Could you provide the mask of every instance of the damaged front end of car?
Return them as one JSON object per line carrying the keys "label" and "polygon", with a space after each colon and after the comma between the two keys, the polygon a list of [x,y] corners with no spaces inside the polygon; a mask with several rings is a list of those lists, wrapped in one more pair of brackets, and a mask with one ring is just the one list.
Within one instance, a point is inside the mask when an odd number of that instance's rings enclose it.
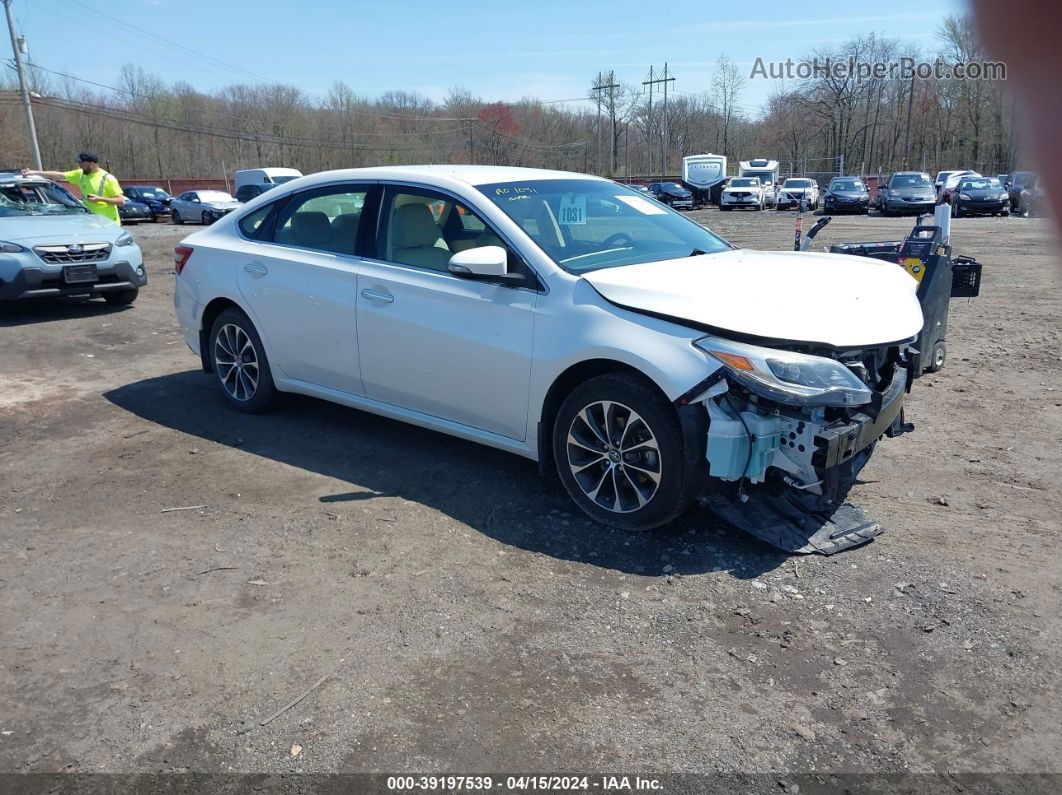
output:
{"label": "damaged front end of car", "polygon": [[719,367],[675,402],[686,410],[703,410],[707,416],[706,456],[709,476],[701,501],[727,522],[790,552],[830,554],[869,541],[883,530],[845,499],[880,438],[896,436],[913,429],[904,419],[903,403],[911,385],[910,341],[840,350],[790,342],[769,348],[708,334],[692,343]]}

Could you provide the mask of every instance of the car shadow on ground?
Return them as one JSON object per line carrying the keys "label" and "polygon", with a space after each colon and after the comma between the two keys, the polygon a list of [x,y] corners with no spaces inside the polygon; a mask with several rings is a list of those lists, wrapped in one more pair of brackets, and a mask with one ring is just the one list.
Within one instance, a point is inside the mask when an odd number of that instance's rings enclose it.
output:
{"label": "car shadow on ground", "polygon": [[586,519],[569,499],[555,476],[542,476],[535,462],[484,446],[342,406],[302,396],[286,396],[280,408],[267,415],[245,415],[230,409],[216,389],[212,378],[199,371],[186,371],[132,383],[105,393],[107,400],[131,413],[177,431],[349,483],[356,489],[318,497],[322,507],[392,495],[435,509],[500,542],[560,559],[646,576],[687,575],[723,570],[743,580],[779,567],[789,555],[726,526],[706,510],[696,509],[664,529],[634,534],[611,530]]}
{"label": "car shadow on ground", "polygon": [[131,310],[131,305],[112,305],[100,299],[39,298],[0,303],[0,327],[11,327],[92,317],[100,317]]}

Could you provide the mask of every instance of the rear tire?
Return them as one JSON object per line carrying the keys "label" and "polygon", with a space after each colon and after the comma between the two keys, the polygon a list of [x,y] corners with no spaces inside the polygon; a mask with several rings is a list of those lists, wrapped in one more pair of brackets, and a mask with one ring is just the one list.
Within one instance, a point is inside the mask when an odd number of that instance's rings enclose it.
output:
{"label": "rear tire", "polygon": [[209,337],[209,354],[215,378],[224,397],[233,408],[245,413],[263,413],[275,405],[278,396],[262,341],[250,319],[240,309],[230,308],[221,312],[213,323]]}
{"label": "rear tire", "polygon": [[929,364],[926,368],[928,372],[934,373],[938,372],[943,368],[946,358],[946,346],[944,342],[939,342],[933,349],[932,355]]}
{"label": "rear tire", "polygon": [[138,296],[139,288],[127,288],[127,289],[108,291],[102,294],[107,303],[113,305],[125,305],[132,304]]}
{"label": "rear tire", "polygon": [[608,374],[591,379],[571,392],[560,407],[553,428],[553,452],[559,476],[568,494],[580,509],[597,522],[626,531],[647,531],[670,522],[686,509],[692,498],[691,484],[687,483],[684,465],[684,441],[677,414],[672,405],[645,379],[631,374]]}

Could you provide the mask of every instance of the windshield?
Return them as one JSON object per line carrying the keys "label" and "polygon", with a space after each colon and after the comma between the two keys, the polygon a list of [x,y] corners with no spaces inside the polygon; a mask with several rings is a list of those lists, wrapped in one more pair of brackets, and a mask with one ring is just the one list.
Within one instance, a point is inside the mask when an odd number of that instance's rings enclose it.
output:
{"label": "windshield", "polygon": [[808,179],[787,179],[782,188],[810,188],[813,184],[812,180]]}
{"label": "windshield", "polygon": [[858,180],[852,179],[845,179],[843,180],[834,180],[830,185],[830,190],[843,191],[850,191],[863,190],[864,188],[863,184]]}
{"label": "windshield", "polygon": [[760,187],[760,182],[758,178],[734,178],[729,184],[730,187]]}
{"label": "windshield", "polygon": [[977,178],[965,178],[960,184],[960,189],[993,189],[1002,190],[1002,185],[998,179],[994,177],[990,178],[982,177]]}
{"label": "windshield", "polygon": [[199,191],[197,194],[201,201],[206,202],[231,202],[236,200],[229,194],[221,191]]}
{"label": "windshield", "polygon": [[59,215],[87,213],[89,211],[69,193],[55,185],[33,184],[17,184],[0,187],[0,217]]}
{"label": "windshield", "polygon": [[494,203],[515,223],[558,265],[568,272],[578,274],[604,268],[687,257],[695,253],[712,254],[732,248],[727,242],[659,202],[649,200],[635,191],[604,181],[584,179],[558,179],[499,183],[477,186],[478,190]]}
{"label": "windshield", "polygon": [[889,188],[918,187],[932,188],[932,184],[926,176],[922,175],[899,175],[893,177],[890,181]]}
{"label": "windshield", "polygon": [[275,176],[271,177],[272,183],[276,185],[284,184],[284,183],[300,178],[295,175],[290,175],[288,176]]}
{"label": "windshield", "polygon": [[136,189],[143,198],[162,199],[169,198],[169,194],[165,191],[159,188],[153,187],[140,187]]}
{"label": "windshield", "polygon": [[757,172],[747,171],[741,176],[746,177],[754,177],[759,179],[765,185],[774,182],[774,173],[769,171]]}

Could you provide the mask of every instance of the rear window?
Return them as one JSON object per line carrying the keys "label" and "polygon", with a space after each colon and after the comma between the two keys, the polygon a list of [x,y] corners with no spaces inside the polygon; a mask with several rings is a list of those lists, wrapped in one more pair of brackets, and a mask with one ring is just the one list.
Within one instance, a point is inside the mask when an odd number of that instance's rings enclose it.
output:
{"label": "rear window", "polygon": [[262,226],[268,218],[273,209],[274,205],[270,204],[260,208],[246,215],[239,219],[238,225],[242,233],[246,236],[252,238],[256,238],[258,233]]}

